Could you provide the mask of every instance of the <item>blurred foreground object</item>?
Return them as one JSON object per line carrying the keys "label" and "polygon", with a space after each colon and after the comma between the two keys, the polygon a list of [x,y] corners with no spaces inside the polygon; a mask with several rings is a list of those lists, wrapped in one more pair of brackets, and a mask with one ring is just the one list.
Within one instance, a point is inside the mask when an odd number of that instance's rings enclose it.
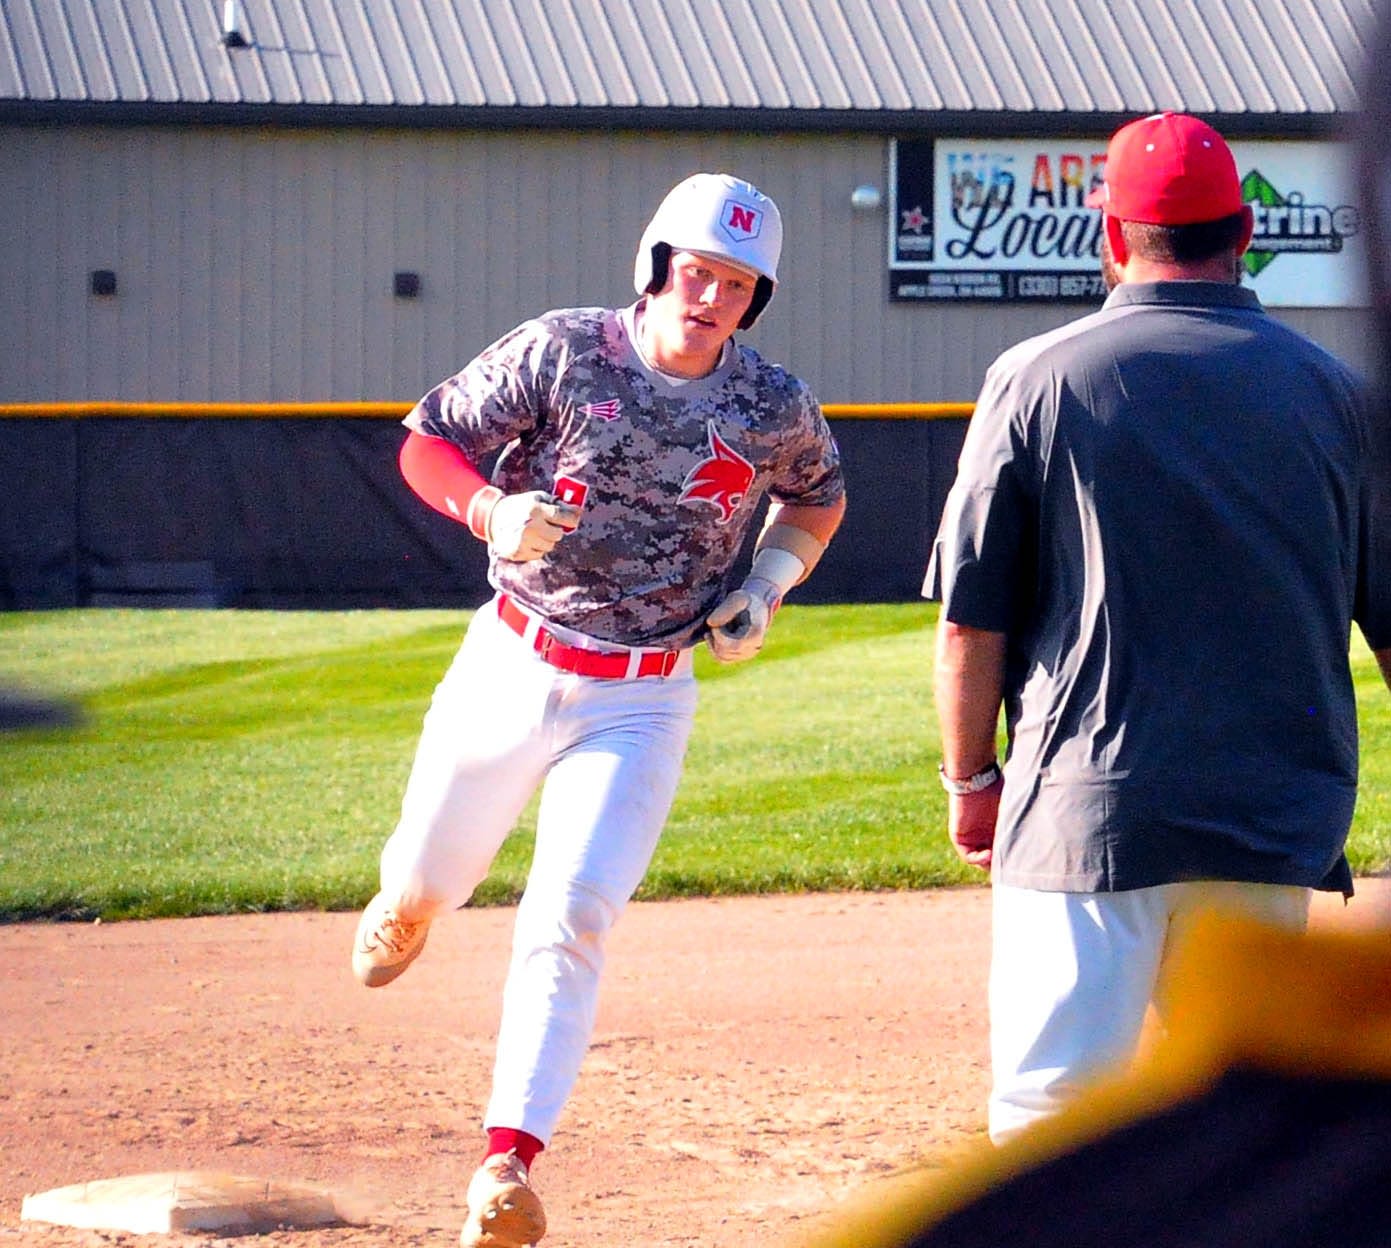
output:
{"label": "blurred foreground object", "polygon": [[0,688],[0,732],[18,731],[28,729],[74,727],[80,722],[81,716],[76,707],[69,703],[39,698],[6,688]]}
{"label": "blurred foreground object", "polygon": [[1025,1242],[1032,1248],[1112,1244],[1303,1248],[1314,1243],[1344,1247],[1391,1245],[1391,931],[1381,926],[1357,932],[1299,935],[1214,913],[1199,921],[1174,966],[1173,1030],[1131,1074],[1098,1083],[1074,1104],[1003,1145],[946,1170],[923,1171],[871,1187],[839,1212],[827,1233],[799,1242],[807,1248],[968,1248]]}

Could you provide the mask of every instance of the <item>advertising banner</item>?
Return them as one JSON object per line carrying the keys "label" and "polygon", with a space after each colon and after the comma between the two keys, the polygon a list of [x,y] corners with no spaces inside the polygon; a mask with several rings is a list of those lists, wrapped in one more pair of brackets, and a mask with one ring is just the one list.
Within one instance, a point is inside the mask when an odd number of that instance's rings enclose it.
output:
{"label": "advertising banner", "polygon": [[[891,141],[889,256],[891,298],[906,301],[1100,301],[1106,293],[1100,276],[1101,212],[1085,207],[1085,197],[1104,175],[1107,139],[1002,139],[941,138]],[[1232,143],[1245,200],[1256,214],[1255,238],[1244,260],[1243,281],[1269,306],[1314,307],[1366,306],[1365,239],[1354,193],[1350,145],[1335,142],[1258,140]]]}

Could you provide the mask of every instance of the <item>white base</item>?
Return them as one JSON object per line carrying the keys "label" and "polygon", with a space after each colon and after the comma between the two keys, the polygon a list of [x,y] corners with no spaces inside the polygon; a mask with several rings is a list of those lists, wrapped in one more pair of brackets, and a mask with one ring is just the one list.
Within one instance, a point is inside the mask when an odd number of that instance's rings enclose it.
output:
{"label": "white base", "polygon": [[282,1228],[297,1229],[363,1221],[345,1209],[343,1201],[326,1189],[208,1171],[175,1171],[97,1180],[54,1189],[23,1198],[21,1219],[89,1229],[116,1230],[138,1233],[163,1233],[183,1231],[214,1231],[232,1234],[262,1234]]}

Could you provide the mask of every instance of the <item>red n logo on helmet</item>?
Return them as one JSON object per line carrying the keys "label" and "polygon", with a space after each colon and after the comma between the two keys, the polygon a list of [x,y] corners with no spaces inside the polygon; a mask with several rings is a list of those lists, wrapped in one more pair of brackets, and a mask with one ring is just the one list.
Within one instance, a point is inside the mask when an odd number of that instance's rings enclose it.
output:
{"label": "red n logo on helmet", "polygon": [[753,233],[756,217],[755,211],[742,205],[731,204],[730,227],[746,233]]}
{"label": "red n logo on helmet", "polygon": [[727,234],[738,242],[757,237],[761,231],[762,213],[758,208],[732,200],[726,200],[725,205],[727,212],[722,224]]}
{"label": "red n logo on helmet", "polygon": [[695,501],[709,503],[720,511],[719,523],[723,524],[729,521],[743,500],[755,475],[754,467],[718,436],[713,420],[707,426],[711,456],[697,464],[686,477],[678,502]]}

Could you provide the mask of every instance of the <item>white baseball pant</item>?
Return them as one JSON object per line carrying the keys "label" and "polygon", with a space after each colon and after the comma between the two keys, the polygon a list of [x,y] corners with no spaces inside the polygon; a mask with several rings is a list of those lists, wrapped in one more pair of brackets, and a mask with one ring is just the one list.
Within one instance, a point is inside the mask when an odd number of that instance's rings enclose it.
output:
{"label": "white baseball pant", "polygon": [[1045,892],[995,883],[992,887],[992,956],[989,983],[990,1038],[992,1085],[989,1103],[989,1135],[998,1144],[1063,1106],[1097,1075],[1125,1067],[1136,1055],[1149,1004],[1161,1008],[1167,957],[1195,917],[1215,906],[1300,932],[1305,928],[1312,896],[1308,888],[1235,882],[1196,881],[1111,893]]}
{"label": "white baseball pant", "polygon": [[[668,678],[596,679],[559,671],[499,620],[495,601],[480,608],[429,707],[402,803],[401,817],[381,856],[381,888],[396,910],[409,919],[432,917],[463,905],[486,876],[494,857],[539,785],[542,789],[532,866],[515,922],[512,956],[504,992],[492,1091],[483,1126],[520,1129],[548,1143],[590,1043],[607,934],[645,874],[675,796],[697,700],[691,652],[686,650]],[[552,628],[566,644],[597,644],[568,630]]]}

